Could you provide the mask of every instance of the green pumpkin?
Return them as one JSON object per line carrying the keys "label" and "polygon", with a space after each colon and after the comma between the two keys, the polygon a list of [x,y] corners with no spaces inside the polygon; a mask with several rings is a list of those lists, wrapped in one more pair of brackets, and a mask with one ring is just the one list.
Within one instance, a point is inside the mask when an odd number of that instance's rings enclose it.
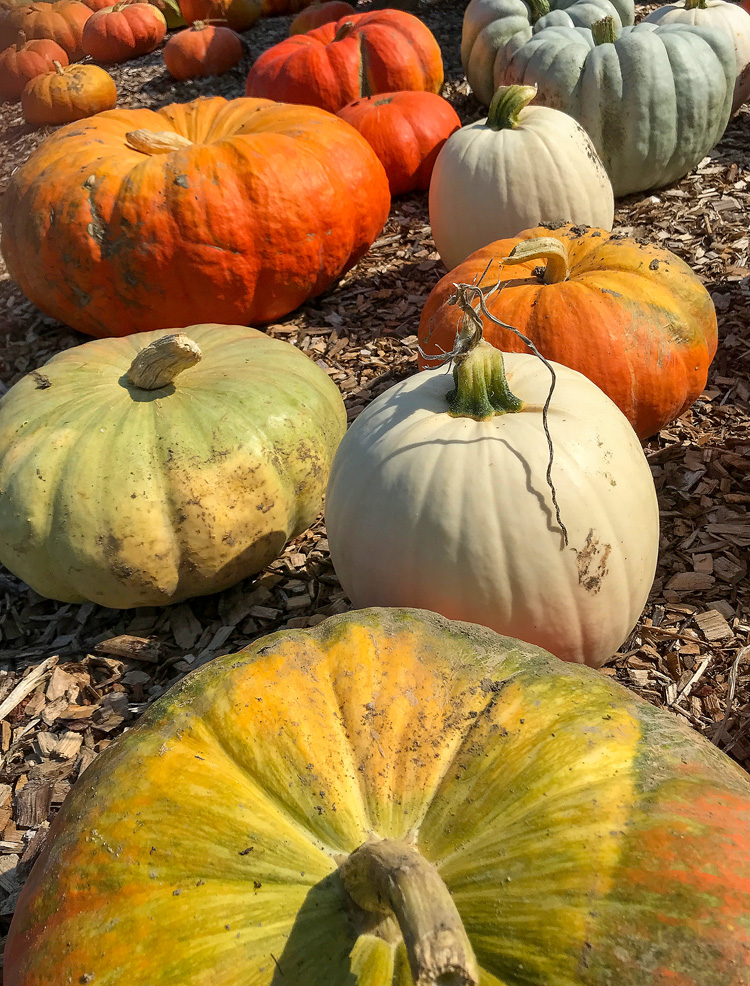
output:
{"label": "green pumpkin", "polygon": [[672,714],[653,708],[605,676],[475,625],[450,622],[425,611],[378,609],[342,614],[309,631],[283,631],[259,640],[242,653],[218,658],[172,689],[88,768],[59,813],[17,905],[5,952],[5,986],[413,986],[745,986],[750,980],[750,779],[737,765]]}
{"label": "green pumpkin", "polygon": [[501,84],[500,78],[504,65],[503,58],[499,53],[512,37],[525,41],[537,32],[551,26],[578,27],[590,28],[596,21],[608,16],[612,17],[616,26],[632,25],[634,18],[634,0],[471,0],[464,13],[461,48],[462,64],[468,81],[477,98],[486,105],[490,105],[494,93]]}
{"label": "green pumpkin", "polygon": [[682,25],[658,26],[645,22],[618,30],[608,17],[589,30],[584,28],[549,27],[525,41],[520,36],[512,37],[497,56],[502,84],[538,85],[537,103],[563,111],[573,117],[589,135],[607,171],[616,197],[663,186],[685,176],[718,143],[729,120],[736,76],[736,60],[733,43],[726,33],[714,29]]}
{"label": "green pumpkin", "polygon": [[262,569],[281,552],[287,540],[305,530],[319,514],[332,458],[347,426],[343,399],[327,374],[293,346],[246,327],[205,324],[189,327],[185,335],[159,331],[93,341],[55,356],[42,369],[23,378],[0,400],[0,562],[42,595],[68,602],[92,601],[110,607],[162,605],[225,588]]}

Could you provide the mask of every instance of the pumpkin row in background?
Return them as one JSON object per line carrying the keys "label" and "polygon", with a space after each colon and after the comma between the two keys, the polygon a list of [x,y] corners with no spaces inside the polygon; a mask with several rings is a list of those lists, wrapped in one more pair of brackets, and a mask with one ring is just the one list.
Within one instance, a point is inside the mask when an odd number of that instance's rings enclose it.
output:
{"label": "pumpkin row in background", "polygon": [[404,90],[422,90],[438,94],[443,82],[443,67],[440,47],[431,32],[417,17],[402,11],[387,9],[351,15],[306,33],[290,37],[262,53],[252,66],[246,82],[246,95],[286,102],[314,105],[335,113],[347,104],[363,97]]}
{"label": "pumpkin row in background", "polygon": [[82,37],[82,46],[85,53],[97,62],[110,63],[122,62],[151,52],[159,46],[166,35],[167,25],[163,14],[152,4],[145,2],[133,3],[129,0],[121,0],[110,7],[105,7],[93,13],[84,26]]}
{"label": "pumpkin row in background", "polygon": [[437,94],[423,91],[402,91],[363,98],[347,105],[336,114],[359,131],[373,148],[384,167],[389,180],[390,192],[394,196],[429,187],[436,159],[447,138],[461,127],[460,119],[450,103]]}
{"label": "pumpkin row in background", "polygon": [[219,22],[238,32],[246,31],[256,23],[261,16],[262,10],[260,0],[179,0],[182,14],[188,24],[196,22]]}
{"label": "pumpkin row in background", "polygon": [[[30,300],[46,313],[81,331],[98,336],[186,326],[201,320],[232,324],[262,323],[281,317],[327,289],[367,251],[388,218],[390,197],[385,171],[367,142],[347,123],[314,107],[275,104],[264,100],[209,98],[159,109],[113,110],[50,135],[13,174],[2,199],[2,250],[9,272]],[[55,182],[38,181],[54,169]]]}
{"label": "pumpkin row in background", "polygon": [[24,32],[20,31],[15,44],[0,52],[0,99],[15,101],[19,99],[24,88],[29,81],[39,75],[54,71],[54,61],[65,67],[69,62],[66,52],[55,42],[48,39],[37,39],[27,40]]}
{"label": "pumpkin row in background", "polygon": [[69,124],[113,108],[117,101],[117,92],[114,80],[104,69],[92,64],[63,66],[58,62],[53,62],[53,72],[37,75],[28,82],[21,95],[21,105],[24,119],[35,126]]}
{"label": "pumpkin row in background", "polygon": [[438,155],[430,187],[429,216],[435,246],[449,271],[475,251],[501,238],[515,235],[541,222],[572,222],[611,230],[614,214],[614,196],[607,174],[586,132],[571,116],[546,107],[528,105],[537,93],[531,86],[499,87],[490,106],[488,117],[470,124],[451,135]]}
{"label": "pumpkin row in background", "polygon": [[291,22],[289,30],[290,36],[310,31],[333,21],[338,21],[356,13],[355,8],[344,0],[329,0],[323,3],[318,0],[314,0],[311,4],[303,9]]}
{"label": "pumpkin row in background", "polygon": [[242,40],[236,32],[225,26],[219,25],[211,25],[196,20],[190,27],[171,36],[164,47],[163,56],[166,69],[175,78],[179,80],[222,75],[233,68],[242,60],[243,54]]}
{"label": "pumpkin row in background", "polygon": [[[427,357],[452,349],[460,317],[451,302],[454,282],[479,282],[486,270],[485,287],[500,280],[503,287],[486,302],[490,313],[528,336],[545,356],[585,374],[617,404],[642,440],[649,437],[682,414],[703,391],[718,341],[716,312],[708,290],[687,265],[671,251],[603,230],[553,224],[524,231],[520,236],[491,243],[451,271],[433,289],[423,309],[419,328],[420,366],[430,365]],[[482,318],[486,339],[505,352],[527,352],[527,346],[512,332]]]}
{"label": "pumpkin row in background", "polygon": [[6,947],[5,986],[54,986],[83,980],[105,986],[235,986],[239,980],[258,986],[405,986],[414,982],[555,986],[746,986],[750,966],[750,781],[736,764],[677,717],[648,704],[615,681],[488,630],[414,610],[364,610],[330,618],[311,630],[283,631],[262,638],[240,653],[217,658],[173,687],[86,769],[58,814],[17,904]]}
{"label": "pumpkin row in background", "polygon": [[325,372],[293,346],[247,327],[197,324],[185,334],[158,332],[92,342],[57,355],[39,371],[20,380],[0,402],[0,561],[42,595],[68,602],[91,601],[114,608],[167,604],[221,590],[261,570],[281,553],[286,542],[303,531],[318,517],[332,457],[347,425],[342,395]]}
{"label": "pumpkin row in background", "polygon": [[0,19],[0,50],[16,42],[19,31],[23,31],[27,39],[45,39],[53,40],[63,48],[71,62],[77,61],[83,58],[85,54],[82,47],[82,37],[84,25],[92,14],[92,9],[77,0],[55,0],[55,2],[34,3],[13,8]]}

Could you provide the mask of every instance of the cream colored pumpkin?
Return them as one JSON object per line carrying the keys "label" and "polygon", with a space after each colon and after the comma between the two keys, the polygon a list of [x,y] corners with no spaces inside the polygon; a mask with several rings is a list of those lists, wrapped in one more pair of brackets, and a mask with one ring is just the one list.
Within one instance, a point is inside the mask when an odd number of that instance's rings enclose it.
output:
{"label": "cream colored pumpkin", "polygon": [[449,271],[472,253],[498,239],[512,237],[543,222],[569,222],[611,230],[614,213],[614,198],[609,178],[585,130],[569,116],[551,108],[527,105],[537,93],[534,87],[514,86],[500,88],[494,96],[487,118],[468,125],[449,137],[437,158],[429,191],[429,211],[433,237],[439,254]]}
{"label": "cream colored pumpkin", "polygon": [[[550,457],[541,413],[550,385],[550,372],[534,355],[500,353],[484,341],[457,368],[459,404],[450,411],[447,397],[455,381],[444,369],[425,370],[396,385],[368,406],[350,428],[334,459],[326,499],[326,522],[332,559],[342,586],[355,606],[416,606],[450,618],[472,622],[544,647],[562,659],[598,666],[613,655],[636,623],[652,584],[658,552],[658,507],[651,474],[637,437],[622,413],[593,383],[575,371],[553,363],[557,381],[549,411],[549,428],[555,452],[551,474],[568,540],[565,544],[546,477]],[[502,357],[511,392],[524,403],[516,412],[503,394]],[[474,420],[486,412],[488,397],[492,405],[486,420]]]}
{"label": "cream colored pumpkin", "polygon": [[680,2],[663,5],[654,10],[644,20],[658,25],[677,24],[715,28],[730,36],[734,44],[737,63],[737,75],[732,106],[732,114],[736,113],[740,106],[750,97],[750,14],[738,4],[719,0],[680,0]]}

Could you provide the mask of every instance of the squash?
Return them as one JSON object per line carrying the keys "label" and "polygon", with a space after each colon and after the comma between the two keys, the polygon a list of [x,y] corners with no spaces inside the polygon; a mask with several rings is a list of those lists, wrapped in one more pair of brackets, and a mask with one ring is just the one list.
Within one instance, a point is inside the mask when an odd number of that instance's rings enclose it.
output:
{"label": "squash", "polygon": [[167,29],[166,21],[159,9],[147,2],[132,3],[128,0],[121,0],[113,6],[94,12],[85,24],[82,39],[82,46],[87,55],[98,62],[111,63],[122,62],[148,53],[156,49],[164,39]]}
{"label": "squash", "polygon": [[437,94],[421,91],[403,91],[367,97],[346,105],[336,114],[361,133],[373,148],[386,171],[392,196],[429,188],[435,161],[447,138],[462,126],[460,120],[450,103]]}
{"label": "squash", "polygon": [[236,32],[227,27],[219,25],[211,25],[196,20],[189,28],[171,36],[165,45],[163,55],[166,68],[170,75],[179,80],[222,75],[233,68],[242,60],[243,54],[242,40]]}
{"label": "squash", "polygon": [[44,847],[20,895],[6,945],[5,986],[58,986],[69,983],[196,985],[403,986],[407,984],[522,984],[526,986],[745,986],[750,966],[750,780],[738,766],[684,723],[591,669],[564,665],[540,649],[422,611],[400,609],[347,612],[308,630],[286,630],[262,638],[240,653],[217,658],[172,688],[88,767],[54,820]]}
{"label": "squash", "polygon": [[178,0],[149,0],[152,4],[156,6],[164,16],[169,30],[185,26],[186,22],[180,10]]}
{"label": "squash", "polygon": [[21,94],[21,107],[24,118],[28,123],[38,126],[68,124],[113,108],[117,101],[117,92],[115,83],[111,76],[103,69],[91,64],[62,66],[60,62],[53,61],[53,71],[36,76],[28,82]]}
{"label": "squash", "polygon": [[274,104],[267,101],[215,97],[153,110],[123,110],[101,115],[51,136],[13,173],[1,201],[2,251],[10,274],[35,305],[59,320],[90,335],[105,336],[193,324],[198,319],[236,325],[276,320],[325,290],[367,251],[387,220],[391,200],[385,171],[367,142],[346,123],[315,108]]}
{"label": "squash", "polygon": [[498,239],[513,236],[541,222],[567,221],[611,230],[614,213],[614,196],[606,171],[583,128],[567,115],[546,107],[528,105],[537,93],[532,87],[515,86],[498,88],[486,119],[467,125],[448,139],[437,159],[429,196],[429,215],[435,246],[449,271],[475,251]]}
{"label": "squash", "polygon": [[295,14],[299,12],[309,5],[313,0],[262,0],[262,16],[271,16]]}
{"label": "squash", "polygon": [[76,0],[55,0],[55,2],[44,2],[15,7],[7,13],[0,23],[0,48],[5,48],[14,43],[19,31],[23,31],[27,39],[46,39],[55,41],[65,52],[71,62],[80,60],[85,56],[81,44],[83,28],[92,12],[86,5]]}
{"label": "squash", "polygon": [[303,8],[291,22],[289,30],[290,36],[310,31],[332,21],[337,21],[355,13],[355,8],[344,0],[330,0],[322,3],[318,0],[314,0],[310,5]]}
{"label": "squash", "polygon": [[468,82],[481,103],[489,105],[498,86],[503,84],[504,61],[498,54],[511,38],[519,42],[525,42],[535,33],[551,26],[580,27],[590,28],[595,22],[610,15],[617,27],[634,24],[634,0],[471,0],[464,12],[461,46],[461,60]]}
{"label": "squash", "polygon": [[246,95],[287,102],[314,105],[334,113],[347,104],[363,97],[405,90],[421,90],[438,93],[443,83],[443,67],[440,47],[431,32],[417,17],[402,11],[386,9],[352,15],[309,32],[286,39],[261,54],[250,70],[246,85]]}
{"label": "squash", "polygon": [[608,173],[616,197],[667,185],[689,173],[720,140],[729,118],[736,77],[736,58],[731,38],[714,29],[676,25],[659,26],[646,22],[617,30],[611,18],[605,18],[591,28],[548,27],[532,36],[526,43],[513,39],[497,53],[496,70],[501,61],[505,66],[500,83],[538,86],[537,102],[572,115],[588,133]]}
{"label": "squash", "polygon": [[[440,369],[425,370],[392,387],[364,409],[349,429],[334,459],[326,497],[326,526],[334,570],[354,607],[406,605],[429,609],[449,618],[469,620],[548,649],[562,659],[597,666],[610,659],[635,625],[651,588],[657,560],[659,527],[657,501],[650,470],[635,433],[618,408],[582,374],[553,363],[556,381],[547,419],[544,409],[550,390],[549,368],[532,354],[503,354],[481,338],[481,322],[472,308],[465,308],[453,379]],[[480,288],[458,285],[459,299]]]}
{"label": "squash", "polygon": [[157,332],[91,342],[59,354],[38,371],[20,380],[0,402],[0,561],[42,595],[68,602],[90,601],[117,608],[168,604],[225,588],[257,572],[280,554],[287,540],[304,531],[318,515],[332,456],[346,428],[346,412],[337,388],[317,365],[293,347],[249,327],[194,325],[184,333]]}
{"label": "squash", "polygon": [[53,62],[57,61],[63,66],[68,64],[67,54],[57,43],[48,39],[37,39],[27,40],[25,35],[21,30],[15,44],[0,53],[0,99],[15,101],[19,99],[26,84],[36,76],[54,70]]}
{"label": "squash", "polygon": [[658,25],[673,24],[683,24],[708,27],[724,31],[733,41],[736,58],[737,72],[732,105],[732,114],[736,113],[740,107],[750,96],[750,15],[737,4],[719,0],[679,0],[679,2],[662,5],[649,13],[645,20]]}
{"label": "squash", "polygon": [[180,0],[180,9],[187,23],[215,21],[226,22],[226,26],[238,32],[246,31],[258,21],[262,12],[261,0]]}
{"label": "squash", "polygon": [[[492,295],[487,306],[492,315],[522,331],[546,357],[585,374],[615,402],[643,441],[686,411],[706,387],[708,369],[717,349],[717,318],[710,294],[690,268],[672,252],[608,231],[566,226],[529,229],[517,237],[497,241],[473,254],[435,286],[424,307],[419,328],[422,367],[428,365],[431,358],[452,348],[458,322],[455,308],[450,302],[455,282],[479,283],[486,270],[485,285],[502,278],[502,290]],[[505,352],[527,352],[525,344],[512,332],[484,318],[484,338]]]}

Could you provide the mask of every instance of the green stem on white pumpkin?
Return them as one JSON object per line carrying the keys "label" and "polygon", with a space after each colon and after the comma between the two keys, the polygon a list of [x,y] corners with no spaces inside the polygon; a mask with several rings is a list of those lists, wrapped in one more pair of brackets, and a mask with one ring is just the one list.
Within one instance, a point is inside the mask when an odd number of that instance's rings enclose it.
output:
{"label": "green stem on white pumpkin", "polygon": [[707,5],[707,0],[685,0],[685,10],[698,9],[706,9]]}
{"label": "green stem on white pumpkin", "polygon": [[570,274],[568,251],[564,244],[559,240],[549,237],[540,237],[522,241],[514,247],[508,257],[503,259],[503,265],[514,265],[537,259],[545,259],[546,263],[543,280],[547,284],[559,283],[568,279]]}
{"label": "green stem on white pumpkin", "polygon": [[517,412],[522,409],[524,403],[509,390],[502,352],[481,338],[467,353],[456,356],[453,374],[455,387],[447,396],[450,415],[454,417],[469,417],[479,421],[486,420],[500,414]]}
{"label": "green stem on white pumpkin", "polygon": [[527,0],[527,4],[530,10],[530,19],[532,26],[541,18],[550,12],[550,5],[548,0]]}
{"label": "green stem on white pumpkin", "polygon": [[126,377],[130,385],[142,390],[158,390],[171,384],[178,375],[201,360],[202,354],[198,346],[183,333],[173,333],[159,338],[144,348],[135,356],[127,373]]}
{"label": "green stem on white pumpkin", "polygon": [[471,944],[455,904],[436,867],[405,841],[393,839],[372,840],[365,843],[343,860],[339,870],[345,889],[357,905],[365,911],[384,916],[392,914],[398,923],[404,942],[415,986],[478,986],[479,972]]}
{"label": "green stem on white pumpkin", "polygon": [[339,29],[336,33],[333,39],[334,42],[345,39],[351,32],[354,26],[354,21],[346,21]]}
{"label": "green stem on white pumpkin", "polygon": [[137,129],[126,134],[126,142],[131,149],[150,155],[168,153],[179,150],[192,145],[192,141],[180,134],[168,131],[150,131],[146,129]]}
{"label": "green stem on white pumpkin", "polygon": [[592,25],[591,30],[593,39],[596,46],[609,43],[615,43],[617,40],[617,31],[613,17],[607,16],[596,22]]}
{"label": "green stem on white pumpkin", "polygon": [[515,129],[519,123],[519,114],[534,98],[537,94],[537,88],[533,86],[513,85],[500,87],[495,92],[488,111],[487,126],[494,131],[499,131],[505,129]]}

